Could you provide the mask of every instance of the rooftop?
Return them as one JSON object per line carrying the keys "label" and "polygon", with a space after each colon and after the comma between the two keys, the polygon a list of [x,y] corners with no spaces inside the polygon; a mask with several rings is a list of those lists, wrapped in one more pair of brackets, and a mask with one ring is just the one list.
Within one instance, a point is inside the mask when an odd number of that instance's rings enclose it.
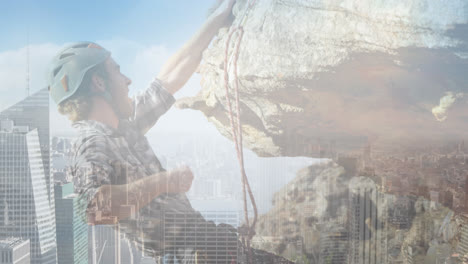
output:
{"label": "rooftop", "polygon": [[14,237],[11,237],[7,238],[0,240],[0,249],[13,248],[14,248],[23,244],[29,242],[29,240],[24,240],[20,238]]}
{"label": "rooftop", "polygon": [[30,131],[29,126],[15,126],[14,122],[11,120],[7,119],[3,119],[1,120],[0,121],[0,132],[20,133],[27,133]]}

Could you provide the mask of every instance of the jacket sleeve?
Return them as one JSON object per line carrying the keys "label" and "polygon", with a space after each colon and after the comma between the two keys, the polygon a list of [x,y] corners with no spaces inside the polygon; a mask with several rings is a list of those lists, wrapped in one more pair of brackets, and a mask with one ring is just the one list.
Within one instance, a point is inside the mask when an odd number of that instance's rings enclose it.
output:
{"label": "jacket sleeve", "polygon": [[133,101],[134,103],[134,116],[130,119],[130,123],[134,125],[144,135],[148,130],[154,126],[157,121],[162,115],[168,111],[175,101],[174,97],[166,90],[158,79],[154,79],[154,80],[146,90],[135,97]]}

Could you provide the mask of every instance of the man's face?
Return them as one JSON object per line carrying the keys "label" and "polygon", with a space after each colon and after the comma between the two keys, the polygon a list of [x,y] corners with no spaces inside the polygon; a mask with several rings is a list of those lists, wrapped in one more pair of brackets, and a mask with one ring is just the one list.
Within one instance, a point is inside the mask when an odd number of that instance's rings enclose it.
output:
{"label": "man's face", "polygon": [[105,61],[105,63],[108,75],[107,82],[107,90],[112,96],[112,100],[116,113],[119,117],[123,119],[127,119],[132,116],[134,110],[132,101],[128,95],[129,90],[128,87],[131,83],[131,80],[120,72],[120,67],[111,57]]}

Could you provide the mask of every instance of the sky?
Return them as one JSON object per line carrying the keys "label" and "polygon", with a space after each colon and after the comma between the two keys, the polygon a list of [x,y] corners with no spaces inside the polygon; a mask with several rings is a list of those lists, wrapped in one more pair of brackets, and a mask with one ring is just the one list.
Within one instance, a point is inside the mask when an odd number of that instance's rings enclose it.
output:
{"label": "sky", "polygon": [[135,41],[142,45],[165,44],[171,46],[179,45],[198,29],[207,16],[207,11],[213,4],[213,0],[192,1],[186,0],[176,0],[166,1],[160,0],[112,1],[108,0],[96,1],[35,1],[31,0],[27,1],[21,0],[18,1],[1,1],[0,6],[1,13],[0,20],[2,26],[0,31],[3,37],[0,46],[1,50],[14,49],[27,44],[29,34],[30,43],[53,43],[60,44],[80,40],[105,40],[118,38]]}
{"label": "sky", "polygon": [[[191,0],[87,1],[0,1],[0,33],[2,37],[0,43],[0,111],[24,98],[26,94],[28,67],[29,66],[29,85],[31,93],[47,86],[46,72],[50,61],[60,48],[68,43],[78,41],[92,41],[98,43],[110,51],[114,59],[120,64],[122,73],[131,78],[130,96],[144,89],[157,74],[163,63],[194,34],[207,18],[209,10],[218,0],[207,0],[195,1]],[[200,111],[180,110],[173,106],[158,122],[154,128],[146,134],[158,157],[166,157],[168,169],[185,164],[193,168],[196,181],[203,177],[213,175],[228,175],[224,169],[209,165],[219,162],[219,157],[224,155],[224,168],[229,167],[237,175],[235,151],[232,141],[222,136]],[[260,211],[265,212],[270,208],[272,194],[295,176],[295,172],[316,161],[308,158],[280,158],[270,159],[257,157],[252,151],[245,150],[250,178],[259,198]],[[52,136],[73,136],[75,133],[68,120],[57,112],[55,104],[51,101],[50,116]],[[239,201],[219,201],[213,204],[192,199],[194,205],[198,210],[239,209]],[[174,97],[179,98],[195,95],[200,89],[200,77],[196,73]],[[179,146],[191,146],[195,144],[212,146],[208,155],[191,154],[190,150],[185,149],[186,155],[180,155]],[[234,175],[237,188],[240,192],[240,179]],[[26,58],[29,49],[29,64]],[[199,167],[200,162],[207,165]]]}

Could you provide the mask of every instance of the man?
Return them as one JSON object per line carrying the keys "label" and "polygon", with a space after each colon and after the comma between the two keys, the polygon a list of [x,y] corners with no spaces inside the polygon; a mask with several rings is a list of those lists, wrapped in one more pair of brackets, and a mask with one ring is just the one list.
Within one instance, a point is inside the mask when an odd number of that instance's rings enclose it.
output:
{"label": "man", "polygon": [[[244,251],[238,251],[236,230],[226,225],[217,225],[206,220],[192,208],[185,194],[191,187],[193,175],[189,168],[185,167],[165,172],[144,135],[171,106],[175,101],[172,95],[184,85],[199,65],[204,51],[221,26],[229,26],[232,7],[236,0],[225,0],[214,12],[202,27],[164,66],[149,88],[133,100],[128,97],[128,90],[131,80],[120,72],[120,67],[112,58],[109,52],[97,44],[89,42],[74,43],[61,51],[53,60],[50,72],[50,87],[51,96],[58,106],[59,112],[68,116],[80,133],[74,145],[73,174],[76,185],[87,206],[87,214],[88,222],[93,225],[119,223],[120,228],[147,253],[155,256],[174,255],[180,263],[194,262],[225,263],[240,262],[241,258],[236,257]],[[257,263],[274,263],[273,257],[256,250]],[[168,222],[164,220],[167,215],[176,215],[191,222]],[[173,239],[168,239],[169,232]]]}

